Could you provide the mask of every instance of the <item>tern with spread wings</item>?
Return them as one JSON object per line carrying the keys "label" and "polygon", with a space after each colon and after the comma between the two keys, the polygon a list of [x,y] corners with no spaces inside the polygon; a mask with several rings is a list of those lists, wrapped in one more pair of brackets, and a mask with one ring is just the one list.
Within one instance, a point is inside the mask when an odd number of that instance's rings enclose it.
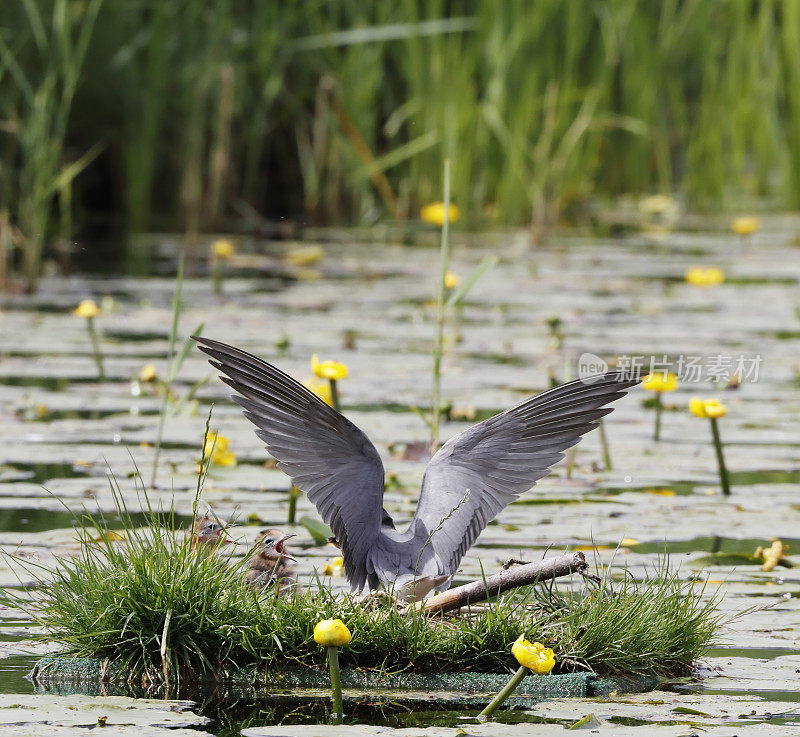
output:
{"label": "tern with spread wings", "polygon": [[218,341],[194,337],[226,384],[236,391],[232,398],[241,406],[278,465],[310,499],[341,545],[345,574],[353,591],[388,587],[405,600],[419,599],[434,589],[446,589],[462,558],[495,515],[550,472],[552,466],[613,408],[607,407],[640,381],[639,377],[618,370],[554,387],[464,431],[447,441],[426,466],[416,512],[406,531],[398,531],[383,506],[384,468],[377,450],[361,430],[294,379],[257,357]]}

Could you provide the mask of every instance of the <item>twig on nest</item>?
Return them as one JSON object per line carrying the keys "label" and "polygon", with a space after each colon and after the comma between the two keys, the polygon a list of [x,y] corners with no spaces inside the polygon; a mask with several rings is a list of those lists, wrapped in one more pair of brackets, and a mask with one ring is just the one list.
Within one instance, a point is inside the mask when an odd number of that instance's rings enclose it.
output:
{"label": "twig on nest", "polygon": [[413,608],[427,614],[435,614],[449,611],[478,602],[483,602],[491,597],[515,588],[569,575],[573,573],[586,571],[588,565],[582,552],[573,552],[561,556],[502,570],[492,576],[440,593],[424,601],[410,605],[409,610]]}
{"label": "twig on nest", "polygon": [[513,565],[525,565],[531,562],[515,558],[511,558],[504,562],[502,566],[503,570],[507,570]]}

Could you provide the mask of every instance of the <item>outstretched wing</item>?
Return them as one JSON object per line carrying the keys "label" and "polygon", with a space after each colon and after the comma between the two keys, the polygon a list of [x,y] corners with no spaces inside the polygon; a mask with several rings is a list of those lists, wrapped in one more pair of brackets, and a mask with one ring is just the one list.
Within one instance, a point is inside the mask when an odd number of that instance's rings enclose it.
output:
{"label": "outstretched wing", "polygon": [[582,435],[595,427],[597,420],[613,410],[605,405],[621,397],[641,380],[627,372],[610,372],[590,379],[573,381],[551,389],[470,428],[447,441],[429,463],[424,475],[414,523],[424,525],[426,535],[434,533],[430,542],[448,574],[456,571],[461,559],[488,523],[505,507],[550,472],[552,466],[564,457],[564,451],[577,443]]}
{"label": "outstretched wing", "polygon": [[265,443],[270,453],[278,462],[278,467],[289,475],[296,486],[306,493],[341,544],[347,578],[354,588],[361,589],[366,579],[365,558],[380,528],[384,483],[384,469],[377,450],[362,431],[296,381],[273,366],[245,352],[220,342],[195,336],[201,350],[211,357],[210,364],[223,373],[221,379],[239,394],[232,397],[244,410],[244,415],[259,429],[255,432]]}

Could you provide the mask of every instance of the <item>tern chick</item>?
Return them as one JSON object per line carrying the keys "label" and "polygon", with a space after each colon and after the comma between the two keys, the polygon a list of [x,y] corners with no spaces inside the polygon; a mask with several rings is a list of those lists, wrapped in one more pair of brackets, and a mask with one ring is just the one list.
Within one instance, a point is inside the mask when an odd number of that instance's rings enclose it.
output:
{"label": "tern chick", "polygon": [[297,590],[296,575],[287,561],[297,561],[284,547],[286,541],[294,535],[285,535],[276,529],[267,529],[259,533],[256,539],[256,550],[253,555],[245,579],[249,586],[262,590],[277,585],[279,593],[283,595]]}
{"label": "tern chick", "polygon": [[205,550],[210,551],[218,547],[229,544],[232,542],[226,535],[225,528],[213,515],[209,514],[196,518],[193,524],[191,539],[191,550]]}

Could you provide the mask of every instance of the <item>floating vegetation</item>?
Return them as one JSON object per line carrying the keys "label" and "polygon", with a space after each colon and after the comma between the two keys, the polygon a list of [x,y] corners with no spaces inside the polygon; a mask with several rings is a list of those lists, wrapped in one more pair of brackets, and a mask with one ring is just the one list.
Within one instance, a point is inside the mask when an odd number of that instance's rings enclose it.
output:
{"label": "floating vegetation", "polygon": [[452,616],[429,616],[412,608],[404,612],[388,596],[361,597],[333,592],[318,580],[299,596],[278,596],[274,590],[256,591],[244,585],[249,556],[233,561],[193,550],[188,536],[177,529],[175,515],[145,511],[152,524],[140,528],[122,502],[118,487],[112,483],[123,531],[109,536],[97,520],[82,519],[79,555],[50,565],[28,564],[40,590],[33,602],[15,600],[45,628],[51,640],[62,645],[67,655],[106,659],[155,683],[175,684],[192,675],[261,664],[276,668],[302,664],[323,668],[323,657],[312,636],[320,619],[340,619],[352,633],[352,641],[340,655],[343,666],[387,672],[406,671],[424,673],[505,672],[510,665],[509,648],[522,634],[555,650],[559,672],[587,670],[601,674],[629,674],[666,677],[688,674],[692,664],[715,640],[720,621],[715,597],[702,601],[694,586],[668,570],[665,560],[641,582],[626,576],[612,583],[609,568],[602,579],[587,576],[577,587],[562,591],[552,584],[521,588]]}

